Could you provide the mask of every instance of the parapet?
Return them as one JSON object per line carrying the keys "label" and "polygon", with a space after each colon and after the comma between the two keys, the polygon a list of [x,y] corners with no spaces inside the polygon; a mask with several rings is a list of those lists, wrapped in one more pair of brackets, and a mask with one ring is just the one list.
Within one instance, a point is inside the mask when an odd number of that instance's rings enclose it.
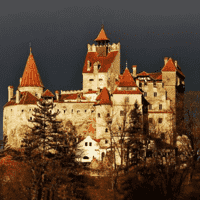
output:
{"label": "parapet", "polygon": [[[116,43],[110,44],[108,42],[108,52],[117,51],[119,51],[121,46],[119,41],[116,45]],[[92,45],[88,44],[88,52],[96,52],[96,48],[102,46],[100,45],[101,46],[93,44]]]}

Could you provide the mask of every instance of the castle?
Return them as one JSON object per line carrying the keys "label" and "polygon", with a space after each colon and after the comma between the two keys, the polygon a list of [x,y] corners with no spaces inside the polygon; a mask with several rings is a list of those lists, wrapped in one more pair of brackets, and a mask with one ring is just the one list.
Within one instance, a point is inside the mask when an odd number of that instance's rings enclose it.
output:
{"label": "castle", "polygon": [[56,104],[55,110],[61,111],[57,118],[62,119],[64,124],[69,120],[76,126],[79,134],[84,138],[88,136],[101,143],[101,145],[110,146],[110,134],[105,121],[105,115],[112,117],[113,124],[116,124],[115,129],[121,130],[121,120],[124,114],[123,102],[131,106],[137,101],[141,112],[145,115],[148,120],[149,126],[154,125],[154,129],[160,134],[158,136],[172,144],[174,133],[178,131],[178,121],[183,114],[184,82],[185,76],[177,62],[171,58],[164,57],[164,65],[161,71],[152,73],[145,72],[137,73],[138,69],[137,65],[132,65],[132,72],[126,67],[122,75],[120,72],[120,43],[116,44],[110,44],[102,24],[100,32],[95,40],[97,44],[87,45],[87,52],[82,72],[83,80],[83,86],[82,90],[70,91],[60,91],[56,90],[54,95],[49,89],[45,90],[34,59],[31,47],[30,52],[25,68],[15,95],[13,86],[8,86],[8,102],[4,105],[3,112],[3,135],[7,137],[9,144],[16,148],[20,148],[23,132],[27,130],[27,126],[32,124],[27,120],[32,118],[32,113],[37,104],[37,101],[44,97],[48,99]]}

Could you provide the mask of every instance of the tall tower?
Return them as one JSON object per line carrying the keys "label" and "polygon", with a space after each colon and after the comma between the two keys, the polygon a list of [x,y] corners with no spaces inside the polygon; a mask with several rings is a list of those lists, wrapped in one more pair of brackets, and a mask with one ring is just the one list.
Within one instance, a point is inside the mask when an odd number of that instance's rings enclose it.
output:
{"label": "tall tower", "polygon": [[24,70],[22,78],[20,78],[20,83],[18,87],[18,90],[21,92],[27,91],[38,98],[41,98],[41,94],[43,93],[44,86],[42,82],[41,78],[36,65],[32,52],[32,48],[30,46],[30,53]]}

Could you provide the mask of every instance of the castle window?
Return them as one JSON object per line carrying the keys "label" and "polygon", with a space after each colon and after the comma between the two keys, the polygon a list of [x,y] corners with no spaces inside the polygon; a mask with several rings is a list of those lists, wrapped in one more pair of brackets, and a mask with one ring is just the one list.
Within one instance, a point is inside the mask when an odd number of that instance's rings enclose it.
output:
{"label": "castle window", "polygon": [[147,86],[147,82],[145,80],[144,85],[145,86]]}
{"label": "castle window", "polygon": [[29,109],[29,113],[31,110],[32,109]]}
{"label": "castle window", "polygon": [[156,82],[154,80],[153,85],[155,88],[156,86]]}
{"label": "castle window", "polygon": [[144,97],[147,97],[147,92],[144,92]]}
{"label": "castle window", "polygon": [[73,109],[72,108],[71,113],[73,113]]}
{"label": "castle window", "polygon": [[105,132],[108,132],[108,128],[107,129],[106,127]]}
{"label": "castle window", "polygon": [[103,89],[100,89],[100,93],[102,90]]}
{"label": "castle window", "polygon": [[105,144],[109,143],[108,142],[108,140],[105,140]]}
{"label": "castle window", "polygon": [[89,146],[92,146],[92,142],[91,143],[90,141]]}
{"label": "castle window", "polygon": [[64,114],[66,111],[68,110],[64,110]]}
{"label": "castle window", "polygon": [[107,113],[107,117],[110,117],[110,113]]}
{"label": "castle window", "polygon": [[162,83],[162,87],[164,87],[164,83]]}
{"label": "castle window", "polygon": [[98,67],[98,71],[101,67],[101,66],[99,63]]}
{"label": "castle window", "polygon": [[103,81],[103,79],[99,79],[99,81]]}
{"label": "castle window", "polygon": [[38,95],[36,92],[35,94],[36,98]]}
{"label": "castle window", "polygon": [[159,104],[159,110],[162,110],[162,104]]}
{"label": "castle window", "polygon": [[77,110],[77,115],[80,111],[81,110]]}
{"label": "castle window", "polygon": [[125,97],[125,102],[129,102],[129,97]]}
{"label": "castle window", "polygon": [[98,113],[98,118],[100,118],[100,113]]}
{"label": "castle window", "polygon": [[152,104],[149,105],[149,110],[152,110]]}
{"label": "castle window", "polygon": [[159,118],[158,121],[158,123],[162,123],[162,118]]}
{"label": "castle window", "polygon": [[157,92],[154,92],[154,97],[157,97]]}
{"label": "castle window", "polygon": [[95,110],[91,110],[91,113],[95,112],[93,111]]}
{"label": "castle window", "polygon": [[30,120],[32,120],[32,117],[30,117]]}
{"label": "castle window", "polygon": [[149,118],[149,123],[152,124],[153,122],[153,118]]}
{"label": "castle window", "polygon": [[142,87],[142,83],[140,81],[139,86],[140,87]]}
{"label": "castle window", "polygon": [[88,156],[84,156],[83,159],[89,159],[89,157]]}
{"label": "castle window", "polygon": [[94,79],[89,79],[89,81],[94,81]]}
{"label": "castle window", "polygon": [[92,91],[92,89],[88,89],[88,91]]}
{"label": "castle window", "polygon": [[121,127],[119,127],[119,130],[121,130]]}
{"label": "castle window", "polygon": [[124,111],[122,109],[120,112],[120,116],[124,116]]}
{"label": "castle window", "polygon": [[22,112],[24,111],[23,109]]}
{"label": "castle window", "polygon": [[87,112],[87,110],[84,111]]}
{"label": "castle window", "polygon": [[87,146],[87,142],[85,142],[85,146]]}
{"label": "castle window", "polygon": [[165,134],[163,133],[161,133],[161,139],[164,140],[165,138]]}

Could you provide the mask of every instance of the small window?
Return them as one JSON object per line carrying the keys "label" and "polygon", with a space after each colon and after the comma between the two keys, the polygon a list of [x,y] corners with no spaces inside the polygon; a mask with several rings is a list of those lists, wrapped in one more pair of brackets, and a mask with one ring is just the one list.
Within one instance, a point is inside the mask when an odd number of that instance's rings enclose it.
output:
{"label": "small window", "polygon": [[90,141],[89,146],[92,146],[92,142],[91,143]]}
{"label": "small window", "polygon": [[108,132],[108,128],[107,129],[106,127],[105,132]]}
{"label": "small window", "polygon": [[162,83],[162,87],[164,87],[164,83]]}
{"label": "small window", "polygon": [[12,113],[12,108],[11,111]]}
{"label": "small window", "polygon": [[121,127],[119,127],[119,130],[121,130]]}
{"label": "small window", "polygon": [[100,89],[100,93],[102,90],[103,89]]}
{"label": "small window", "polygon": [[32,120],[32,117],[30,117],[30,120]]}
{"label": "small window", "polygon": [[77,115],[80,111],[81,110],[77,110]]}
{"label": "small window", "polygon": [[89,81],[94,81],[94,79],[89,79]]}
{"label": "small window", "polygon": [[140,81],[139,86],[140,87],[142,87],[142,83]]}
{"label": "small window", "polygon": [[147,82],[145,80],[144,85],[145,86],[147,86]]}
{"label": "small window", "polygon": [[59,112],[59,109],[57,109],[57,112]]}
{"label": "small window", "polygon": [[162,110],[162,104],[159,104],[159,110]]}
{"label": "small window", "polygon": [[88,91],[92,91],[92,89],[88,89]]}
{"label": "small window", "polygon": [[125,102],[129,102],[129,97],[125,97]]}
{"label": "small window", "polygon": [[73,109],[72,108],[71,113],[73,113]]}
{"label": "small window", "polygon": [[149,118],[149,123],[152,124],[153,123],[153,119],[151,118]]}
{"label": "small window", "polygon": [[29,109],[29,113],[31,110],[32,109]]}
{"label": "small window", "polygon": [[107,113],[107,117],[110,117],[110,113]]}
{"label": "small window", "polygon": [[149,105],[149,110],[152,110],[152,104]]}
{"label": "small window", "polygon": [[103,81],[103,79],[99,79],[99,81]]}
{"label": "small window", "polygon": [[156,82],[154,80],[153,85],[155,88],[156,86]]}
{"label": "small window", "polygon": [[154,97],[157,97],[157,92],[154,92]]}
{"label": "small window", "polygon": [[87,110],[84,111],[87,112]]}
{"label": "small window", "polygon": [[159,118],[158,121],[158,123],[162,123],[162,118]]}
{"label": "small window", "polygon": [[161,133],[161,139],[164,140],[165,138],[165,134],[163,133]]}
{"label": "small window", "polygon": [[36,98],[38,95],[36,92],[35,94]]}
{"label": "small window", "polygon": [[98,67],[98,71],[101,67],[101,66],[99,63]]}
{"label": "small window", "polygon": [[144,97],[147,97],[147,92],[144,92]]}
{"label": "small window", "polygon": [[89,159],[89,157],[88,156],[84,156],[83,159]]}
{"label": "small window", "polygon": [[108,140],[105,140],[105,144],[109,143],[108,142]]}
{"label": "small window", "polygon": [[22,112],[24,111],[23,109]]}
{"label": "small window", "polygon": [[87,146],[87,142],[85,142],[85,146]]}
{"label": "small window", "polygon": [[100,118],[100,113],[98,113],[98,118]]}
{"label": "small window", "polygon": [[124,116],[124,111],[122,109],[120,112],[120,116]]}
{"label": "small window", "polygon": [[91,113],[95,112],[93,111],[95,110],[91,110]]}

